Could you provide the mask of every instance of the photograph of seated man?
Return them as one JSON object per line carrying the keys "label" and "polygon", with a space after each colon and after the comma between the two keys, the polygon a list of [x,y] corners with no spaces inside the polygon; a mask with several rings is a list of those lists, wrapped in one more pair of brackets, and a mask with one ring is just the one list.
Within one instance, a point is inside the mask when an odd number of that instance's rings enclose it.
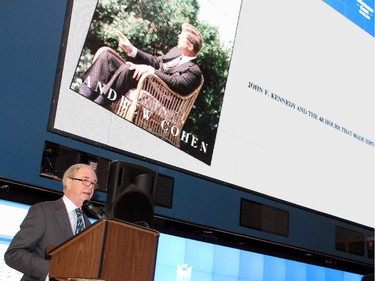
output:
{"label": "photograph of seated man", "polygon": [[190,24],[186,23],[182,25],[181,32],[178,36],[178,44],[167,52],[165,55],[157,56],[144,52],[132,45],[126,36],[119,31],[118,32],[119,47],[123,49],[129,57],[133,58],[132,62],[128,61],[111,48],[107,47],[102,47],[96,52],[93,63],[81,77],[82,81],[80,88],[79,93],[100,105],[109,109],[112,103],[116,101],[130,90],[136,88],[139,80],[143,74],[148,73],[154,74],[160,78],[174,91],[182,95],[187,95],[196,89],[200,84],[203,78],[201,70],[197,63],[196,59],[202,47],[203,43],[202,37],[197,28]]}

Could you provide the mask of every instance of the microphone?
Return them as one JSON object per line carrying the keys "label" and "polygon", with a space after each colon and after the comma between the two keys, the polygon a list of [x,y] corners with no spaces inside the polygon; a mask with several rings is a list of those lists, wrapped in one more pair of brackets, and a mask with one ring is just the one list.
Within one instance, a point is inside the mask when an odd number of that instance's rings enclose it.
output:
{"label": "microphone", "polygon": [[143,221],[138,221],[133,224],[135,224],[141,226],[141,227],[150,228],[150,226],[147,222]]}
{"label": "microphone", "polygon": [[90,201],[86,200],[83,202],[83,206],[88,210],[88,212],[96,218],[99,219],[104,219],[109,218],[106,215],[93,205]]}

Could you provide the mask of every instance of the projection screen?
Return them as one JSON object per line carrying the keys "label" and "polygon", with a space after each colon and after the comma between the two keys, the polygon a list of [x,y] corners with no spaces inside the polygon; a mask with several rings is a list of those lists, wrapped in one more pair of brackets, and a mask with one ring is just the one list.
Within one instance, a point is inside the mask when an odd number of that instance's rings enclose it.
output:
{"label": "projection screen", "polygon": [[[96,36],[98,22],[107,20],[96,15],[96,5],[107,6],[109,1],[74,1],[71,12],[67,16],[67,25],[52,109],[50,130],[109,149],[133,154],[196,174],[222,181],[315,210],[368,226],[374,227],[374,63],[373,2],[355,1],[349,8],[356,17],[337,11],[333,1],[328,2],[312,0],[260,1],[197,1],[200,6],[196,21],[206,39],[210,33],[218,36],[207,41],[197,59],[201,65],[205,82],[182,128],[163,126],[163,130],[172,131],[173,136],[179,138],[178,145],[155,134],[84,97],[78,93],[79,73],[86,64],[88,40]],[[112,15],[112,22],[132,22],[134,30],[144,32],[145,25],[129,12],[124,0],[123,11],[129,18],[120,14]],[[164,1],[183,16],[177,1]],[[116,36],[110,32],[101,36],[116,45]],[[148,22],[148,27],[157,31],[159,23]],[[227,64],[221,67],[217,59],[226,57]],[[217,88],[216,77],[220,77],[221,86]],[[106,30],[115,31],[109,25]],[[148,33],[143,33],[147,41]]]}

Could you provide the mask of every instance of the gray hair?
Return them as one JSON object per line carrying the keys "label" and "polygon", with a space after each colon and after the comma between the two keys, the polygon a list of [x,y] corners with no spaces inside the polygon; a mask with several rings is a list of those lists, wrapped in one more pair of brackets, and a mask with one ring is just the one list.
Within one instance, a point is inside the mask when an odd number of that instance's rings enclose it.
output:
{"label": "gray hair", "polygon": [[62,181],[63,185],[63,189],[65,192],[66,183],[67,179],[74,177],[79,169],[83,168],[87,168],[92,169],[95,173],[95,171],[93,167],[89,165],[81,163],[77,163],[79,164],[75,164],[69,167],[64,173]]}

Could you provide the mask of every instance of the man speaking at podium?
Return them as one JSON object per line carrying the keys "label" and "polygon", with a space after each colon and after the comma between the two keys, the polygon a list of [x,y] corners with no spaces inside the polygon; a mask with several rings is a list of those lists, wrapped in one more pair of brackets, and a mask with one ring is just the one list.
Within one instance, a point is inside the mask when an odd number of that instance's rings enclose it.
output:
{"label": "man speaking at podium", "polygon": [[87,217],[82,213],[81,208],[84,201],[91,199],[97,186],[97,177],[95,171],[91,166],[84,164],[75,164],[67,169],[62,178],[64,194],[59,200],[43,202],[34,205],[30,208],[18,231],[11,242],[4,256],[5,261],[7,265],[23,273],[22,281],[42,281],[49,280],[49,274],[50,262],[46,256],[47,247],[59,245],[91,224]]}

